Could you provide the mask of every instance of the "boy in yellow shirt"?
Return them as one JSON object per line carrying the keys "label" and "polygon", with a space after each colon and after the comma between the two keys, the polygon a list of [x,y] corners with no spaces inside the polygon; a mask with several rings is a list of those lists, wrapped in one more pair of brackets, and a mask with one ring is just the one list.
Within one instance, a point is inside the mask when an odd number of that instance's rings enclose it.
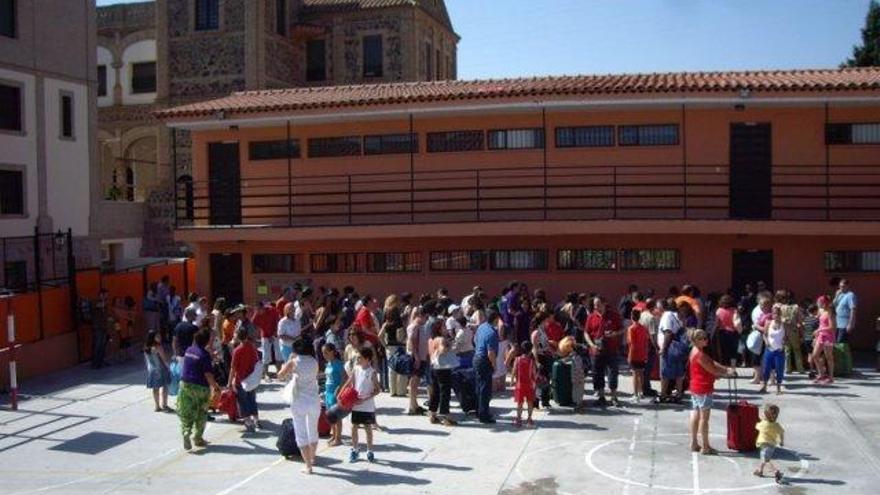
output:
{"label": "boy in yellow shirt", "polygon": [[783,475],[781,471],[771,462],[776,448],[784,445],[784,429],[777,421],[778,416],[780,411],[777,405],[769,404],[764,407],[764,420],[760,421],[755,427],[758,432],[758,436],[756,442],[756,447],[760,449],[760,455],[761,463],[754,472],[755,476],[763,477],[764,468],[767,464],[773,471],[776,482],[781,484]]}

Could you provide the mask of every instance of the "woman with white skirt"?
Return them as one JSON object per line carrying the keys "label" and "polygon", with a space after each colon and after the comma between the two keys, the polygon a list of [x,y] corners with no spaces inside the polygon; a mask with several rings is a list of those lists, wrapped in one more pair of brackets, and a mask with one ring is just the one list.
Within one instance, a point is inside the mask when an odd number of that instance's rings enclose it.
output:
{"label": "woman with white skirt", "polygon": [[293,353],[279,373],[279,377],[284,378],[292,374],[291,413],[297,445],[300,449],[305,464],[304,473],[311,474],[315,459],[318,440],[318,422],[320,414],[320,408],[319,389],[317,380],[319,365],[314,355],[314,347],[311,339],[303,335],[293,342]]}

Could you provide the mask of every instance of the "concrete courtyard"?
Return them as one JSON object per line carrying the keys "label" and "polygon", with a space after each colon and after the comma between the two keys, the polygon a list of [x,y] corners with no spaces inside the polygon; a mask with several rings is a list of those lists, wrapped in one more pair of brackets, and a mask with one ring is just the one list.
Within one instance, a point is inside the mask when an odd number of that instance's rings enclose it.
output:
{"label": "concrete courtyard", "polygon": [[[538,414],[535,429],[515,429],[510,422],[515,411],[509,395],[492,401],[501,420],[492,429],[467,419],[454,428],[430,425],[426,418],[402,416],[405,400],[380,396],[379,420],[384,430],[376,435],[377,463],[347,463],[348,446],[327,448],[322,440],[315,475],[308,477],[300,473],[300,464],[280,458],[275,448],[276,431],[288,412],[278,396],[279,384],[263,384],[259,396],[265,430],[250,434],[222,419],[208,425],[209,448],[188,453],[182,450],[176,415],[153,412],[152,399],[143,385],[144,371],[139,361],[98,371],[82,367],[23,384],[24,398],[18,411],[10,411],[5,403],[0,413],[0,494],[48,494],[198,493],[215,495],[265,493],[347,493],[588,494],[705,493],[782,494],[880,494],[880,375],[863,367],[857,375],[820,390],[796,374],[785,396],[759,396],[740,378],[748,400],[761,404],[766,399],[779,403],[787,442],[778,459],[788,481],[782,486],[751,475],[757,457],[727,451],[724,437],[726,390],[718,391],[712,425],[715,447],[722,451],[719,457],[693,455],[687,450],[686,408],[645,404],[600,410],[590,405],[582,415],[560,407]],[[629,379],[622,379],[622,391],[630,390]]]}

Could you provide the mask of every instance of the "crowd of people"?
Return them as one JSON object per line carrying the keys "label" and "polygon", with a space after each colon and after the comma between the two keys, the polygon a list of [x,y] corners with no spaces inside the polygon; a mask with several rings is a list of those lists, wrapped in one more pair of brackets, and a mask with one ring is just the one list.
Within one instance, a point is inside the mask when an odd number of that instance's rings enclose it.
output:
{"label": "crowd of people", "polygon": [[[185,308],[171,288],[151,287],[151,294],[165,294],[165,302],[158,301],[158,316],[152,314],[144,352],[156,411],[168,411],[169,365],[180,364],[180,384],[176,403],[185,449],[208,444],[202,435],[223,386],[235,392],[239,417],[249,432],[261,428],[256,396],[260,380],[290,380],[285,390],[306,472],[313,471],[322,409],[334,406],[342,389],[354,388],[358,398],[351,414],[351,463],[360,460],[358,429],[365,433],[367,461],[374,462],[373,432],[379,428],[374,397],[381,392],[408,398],[405,414],[427,417],[430,423],[454,427],[461,418],[452,416],[450,403],[454,392],[465,415],[473,414],[480,423],[495,423],[490,400],[511,387],[517,407],[515,427],[534,426],[533,409],[552,407],[551,400],[581,410],[585,378],[591,375],[596,407],[621,406],[618,377],[622,367],[633,374],[632,402],[680,403],[688,390],[692,409],[690,423],[691,449],[710,455],[715,453],[709,442],[708,427],[716,378],[736,376],[736,367],[753,367],[752,382],[764,393],[772,384],[777,394],[783,393],[787,373],[810,373],[817,387],[833,383],[835,372],[834,344],[845,342],[855,327],[856,299],[846,280],[836,280],[836,293],[798,302],[788,289],[771,290],[762,282],[746,286],[741,294],[704,294],[695,286],[672,287],[663,295],[631,285],[615,306],[599,294],[571,293],[554,303],[542,289],[531,291],[524,283],[512,282],[495,294],[477,286],[460,300],[453,300],[446,289],[418,295],[407,293],[387,295],[383,304],[370,295],[359,295],[355,288],[310,288],[296,284],[286,288],[277,300],[229,306],[221,296],[209,306],[207,297],[190,294]],[[342,445],[342,427],[339,421],[332,428],[328,445]],[[763,438],[774,438],[775,429],[766,427]],[[764,414],[766,419],[778,417],[778,408]],[[652,389],[652,379],[660,381],[660,390]],[[562,362],[565,374],[556,372]]]}

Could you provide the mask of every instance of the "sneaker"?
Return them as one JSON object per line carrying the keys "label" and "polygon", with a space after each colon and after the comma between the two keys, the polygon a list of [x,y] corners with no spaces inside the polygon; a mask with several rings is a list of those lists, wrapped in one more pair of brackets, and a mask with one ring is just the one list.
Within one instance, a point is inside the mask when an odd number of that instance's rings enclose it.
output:
{"label": "sneaker", "polygon": [[779,471],[777,470],[774,476],[775,482],[778,484],[782,484],[783,480],[783,475],[782,471]]}
{"label": "sneaker", "polygon": [[598,406],[603,407],[607,406],[608,402],[604,396],[598,398],[597,403]]}
{"label": "sneaker", "polygon": [[451,427],[457,426],[457,422],[447,417],[444,417],[441,421],[444,426]]}
{"label": "sneaker", "polygon": [[375,461],[375,457],[373,452],[372,451],[368,451],[367,454],[367,461],[371,463],[374,463]]}
{"label": "sneaker", "polygon": [[184,436],[183,439],[183,446],[184,450],[189,451],[192,449],[192,445],[191,440],[189,436]]}
{"label": "sneaker", "polygon": [[254,433],[256,430],[255,424],[249,421],[245,423],[245,428],[246,432],[250,433]]}
{"label": "sneaker", "polygon": [[432,414],[429,419],[429,422],[432,424],[438,424],[440,423],[440,419],[437,416]]}
{"label": "sneaker", "polygon": [[197,438],[193,440],[193,445],[201,448],[205,447],[209,445],[209,442],[201,438]]}
{"label": "sneaker", "polygon": [[522,425],[522,420],[518,418],[514,420],[513,425],[516,427],[521,427]]}
{"label": "sneaker", "polygon": [[350,451],[349,458],[349,462],[352,463],[357,462],[359,458],[359,452],[353,449]]}

